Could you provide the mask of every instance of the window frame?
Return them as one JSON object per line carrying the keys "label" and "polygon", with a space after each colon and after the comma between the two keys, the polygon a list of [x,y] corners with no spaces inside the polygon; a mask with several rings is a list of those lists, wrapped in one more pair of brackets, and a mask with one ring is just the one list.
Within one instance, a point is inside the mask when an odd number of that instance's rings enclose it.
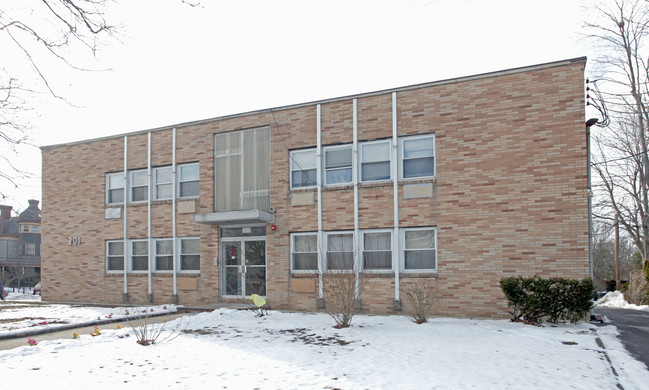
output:
{"label": "window frame", "polygon": [[[438,258],[437,231],[437,227],[415,227],[411,228],[400,228],[400,272],[407,273],[437,273],[438,269],[438,264],[439,260]],[[427,230],[433,231],[434,236],[433,239],[433,243],[434,247],[425,249],[410,249],[411,251],[415,250],[428,250],[432,249],[434,253],[435,268],[406,269],[406,251],[408,251],[408,248],[406,248],[406,232],[413,231],[425,231]]]}
{"label": "window frame", "polygon": [[[149,265],[150,267],[149,260],[149,255],[150,247],[148,239],[133,239],[129,241],[130,249],[129,254],[128,269],[129,273],[148,273]],[[135,252],[134,247],[135,243],[142,243],[146,243],[147,254],[146,254],[147,262],[146,260],[147,269],[141,269],[135,270],[133,267],[134,262],[133,261],[133,257],[144,257],[144,255],[133,256]]]}
{"label": "window frame", "polygon": [[[163,166],[154,168],[153,176],[152,181],[153,179],[153,200],[169,200],[173,199],[174,195],[174,189],[175,187],[173,181],[173,175],[172,166]],[[160,197],[158,193],[158,185],[171,185],[172,189],[172,193],[171,197]],[[158,172],[166,169],[169,169],[171,174],[171,180],[167,182],[158,182]]]}
{"label": "window frame", "polygon": [[[360,253],[359,265],[362,272],[382,273],[389,273],[393,272],[394,268],[393,259],[393,229],[371,229],[369,230],[361,230],[360,233],[359,251]],[[385,269],[365,268],[365,259],[364,257],[366,249],[365,248],[365,234],[376,234],[378,233],[389,233],[390,252],[390,267]],[[386,251],[382,250],[384,252]]]}
{"label": "window frame", "polygon": [[[362,142],[359,142],[359,170],[359,182],[363,183],[378,182],[388,182],[392,180],[392,143],[390,139],[386,139],[382,140]],[[370,164],[363,161],[364,151],[364,147],[377,145],[379,144],[387,144],[388,146],[387,160],[381,160],[377,162],[388,162],[389,167],[388,172],[388,179],[373,179],[363,180],[363,168],[364,164]],[[376,161],[372,163],[376,163]]]}
{"label": "window frame", "polygon": [[[303,149],[290,151],[289,156],[290,183],[290,188],[295,189],[312,188],[317,187],[318,180],[317,157],[317,148],[309,148],[307,149]],[[293,177],[294,172],[310,171],[308,170],[315,170],[314,180],[314,184],[296,186],[294,182]],[[295,160],[294,155],[299,154],[305,154],[308,153],[313,153],[313,165],[308,167],[294,167]]]}
{"label": "window frame", "polygon": [[[146,168],[144,169],[140,169],[128,171],[129,175],[129,181],[128,185],[129,193],[129,203],[143,203],[148,202],[150,194],[150,189],[151,181]],[[134,190],[137,188],[142,188],[146,186],[146,198],[141,200],[133,200]],[[134,175],[138,174],[142,174],[143,172],[146,177],[146,185],[141,185],[135,186],[133,185],[134,181]]]}
{"label": "window frame", "polygon": [[[353,172],[354,168],[354,164],[353,160],[354,158],[353,153],[352,144],[345,144],[343,145],[339,145],[323,147],[322,150],[323,159],[322,160],[323,167],[322,174],[323,175],[322,180],[323,184],[330,187],[335,186],[344,186],[353,184],[354,176]],[[327,168],[327,152],[331,151],[342,150],[345,149],[349,149],[350,157],[351,155],[349,166],[346,165],[342,167]],[[329,183],[327,179],[327,174],[329,171],[340,170],[344,170],[349,170],[351,174],[349,181],[343,182]]]}
{"label": "window frame", "polygon": [[[200,273],[201,252],[200,251],[200,237],[178,237],[178,246],[179,252],[177,268],[178,272],[185,273],[189,273],[196,274]],[[183,256],[198,256],[198,260],[199,268],[197,269],[188,269],[186,270],[182,268],[183,262]],[[198,241],[198,253],[183,253],[183,249],[182,242],[185,240],[194,240]]]}
{"label": "window frame", "polygon": [[[124,273],[126,269],[126,249],[124,244],[124,240],[106,240],[106,249],[105,256],[106,254],[105,263],[105,270],[107,273],[120,274]],[[111,257],[116,257],[114,258],[121,257],[122,259],[122,269],[110,269],[109,267],[110,261],[109,261]],[[120,256],[111,255],[110,252],[111,243],[122,243],[122,255]]]}
{"label": "window frame", "polygon": [[[357,267],[356,260],[356,255],[357,247],[356,238],[353,230],[346,230],[344,231],[326,231],[324,235],[324,250],[323,269],[326,271],[334,271],[338,272],[342,271],[347,272],[353,272]],[[352,239],[352,268],[339,268],[331,269],[329,266],[329,237],[332,235],[351,235]],[[333,251],[330,253],[349,253],[346,251]]]}
{"label": "window frame", "polygon": [[[319,236],[317,232],[296,232],[294,233],[290,233],[290,267],[291,273],[298,273],[304,274],[317,273],[319,270],[317,256],[318,258],[318,253],[319,243],[318,236]],[[294,238],[301,236],[315,236],[316,240],[316,248],[315,252],[295,252],[295,243]],[[313,269],[295,269],[294,265],[295,263],[294,254],[304,254],[315,253],[316,257],[316,267]]]}
{"label": "window frame", "polygon": [[[412,136],[402,137],[399,138],[399,180],[417,180],[424,179],[435,178],[437,173],[436,164],[436,144],[435,133],[430,133],[428,134],[416,135]],[[433,143],[432,154],[429,158],[432,158],[433,162],[433,175],[423,175],[419,176],[405,177],[404,172],[405,166],[404,162],[405,148],[405,144],[410,141],[414,141],[424,139],[428,139],[426,138],[431,138]],[[408,160],[414,160],[412,157]]]}
{"label": "window frame", "polygon": [[[178,169],[177,176],[177,182],[175,186],[175,195],[177,199],[183,199],[198,198],[200,194],[200,162],[196,162],[192,163],[179,164],[177,168]],[[190,183],[193,182],[198,182],[198,193],[194,195],[181,196],[181,187],[183,183]],[[194,166],[196,167],[198,179],[192,180],[183,180],[182,176],[183,168],[189,168]]]}
{"label": "window frame", "polygon": [[[157,238],[153,240],[153,252],[154,254],[153,259],[152,272],[159,273],[166,273],[173,272],[174,268],[175,256],[173,249],[174,249],[173,242],[173,238]],[[158,253],[158,242],[163,241],[171,241],[171,254],[162,254],[162,255]],[[158,269],[158,258],[163,257],[168,257],[170,256],[172,257],[171,268],[169,269]]]}
{"label": "window frame", "polygon": [[[112,191],[120,190],[121,188],[123,198],[125,196],[124,191],[126,185],[126,181],[123,176],[125,172],[121,171],[120,172],[108,173],[106,175],[106,191],[105,198],[106,204],[124,204],[124,198],[120,201],[114,202],[110,195]],[[119,177],[122,179],[123,183],[122,187],[111,188],[111,177]]]}

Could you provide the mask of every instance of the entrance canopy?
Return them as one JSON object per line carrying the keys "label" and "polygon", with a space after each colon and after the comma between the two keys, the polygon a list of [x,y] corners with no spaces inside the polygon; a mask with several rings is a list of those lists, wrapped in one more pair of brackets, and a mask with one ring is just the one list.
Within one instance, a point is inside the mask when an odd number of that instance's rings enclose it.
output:
{"label": "entrance canopy", "polygon": [[199,214],[194,214],[193,220],[198,223],[218,225],[222,226],[225,225],[243,225],[264,224],[274,222],[274,214],[262,210],[252,209],[254,210],[230,211],[218,212]]}

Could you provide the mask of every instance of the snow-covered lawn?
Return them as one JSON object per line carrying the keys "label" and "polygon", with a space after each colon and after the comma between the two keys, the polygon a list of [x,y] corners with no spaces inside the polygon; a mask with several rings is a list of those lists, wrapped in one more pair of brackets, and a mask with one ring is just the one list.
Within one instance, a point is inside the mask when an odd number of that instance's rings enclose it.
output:
{"label": "snow-covered lawn", "polygon": [[[97,338],[84,333],[74,340],[70,329],[68,337],[56,340],[39,340],[39,336],[32,336],[39,344],[0,351],[1,384],[5,388],[41,387],[54,384],[59,388],[100,387],[122,388],[333,389],[534,389],[540,388],[613,389],[619,384],[628,390],[644,388],[649,381],[649,373],[643,364],[630,357],[616,338],[617,330],[612,326],[596,327],[588,323],[538,327],[501,320],[480,320],[436,318],[424,325],[416,325],[404,316],[356,316],[350,329],[333,329],[333,320],[325,314],[288,313],[272,311],[260,319],[250,311],[221,309],[169,321],[166,330],[177,332],[178,338],[148,346],[138,345],[130,328],[115,329],[115,325],[106,325]],[[116,308],[74,308],[60,305],[16,309],[22,317],[44,317],[78,322],[119,312]],[[0,305],[0,324],[6,320],[9,302]],[[598,345],[597,337],[603,342],[604,348]]]}

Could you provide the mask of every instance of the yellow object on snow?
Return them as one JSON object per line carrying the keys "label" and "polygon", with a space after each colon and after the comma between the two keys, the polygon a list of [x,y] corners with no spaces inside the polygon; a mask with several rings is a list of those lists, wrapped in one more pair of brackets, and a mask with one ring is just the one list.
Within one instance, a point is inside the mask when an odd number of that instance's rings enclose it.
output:
{"label": "yellow object on snow", "polygon": [[256,294],[252,294],[249,299],[251,299],[253,302],[257,307],[261,307],[265,305],[266,304],[266,300],[262,297]]}

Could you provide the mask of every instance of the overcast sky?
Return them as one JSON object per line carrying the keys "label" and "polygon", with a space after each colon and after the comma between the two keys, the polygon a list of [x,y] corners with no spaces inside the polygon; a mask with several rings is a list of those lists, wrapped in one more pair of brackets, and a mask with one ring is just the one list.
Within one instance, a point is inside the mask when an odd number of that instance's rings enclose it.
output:
{"label": "overcast sky", "polygon": [[[118,0],[107,15],[108,21],[121,26],[119,41],[108,41],[95,60],[83,59],[85,66],[108,71],[82,72],[53,66],[48,76],[57,92],[77,106],[72,106],[44,96],[29,102],[35,108],[30,114],[32,139],[38,145],[50,145],[142,130],[225,115],[499,70],[596,54],[580,36],[580,29],[585,19],[583,5],[590,2],[577,0],[421,0],[242,1],[200,0],[201,7],[191,7],[178,0]],[[22,148],[18,157],[19,166],[34,173],[33,179],[20,181],[20,189],[2,188],[9,197],[1,202],[21,209],[27,206],[27,198],[41,199],[40,178],[40,149]],[[42,2],[33,0],[8,0],[16,4],[34,3],[33,7],[43,7]],[[0,53],[10,52],[6,41],[0,40]]]}

